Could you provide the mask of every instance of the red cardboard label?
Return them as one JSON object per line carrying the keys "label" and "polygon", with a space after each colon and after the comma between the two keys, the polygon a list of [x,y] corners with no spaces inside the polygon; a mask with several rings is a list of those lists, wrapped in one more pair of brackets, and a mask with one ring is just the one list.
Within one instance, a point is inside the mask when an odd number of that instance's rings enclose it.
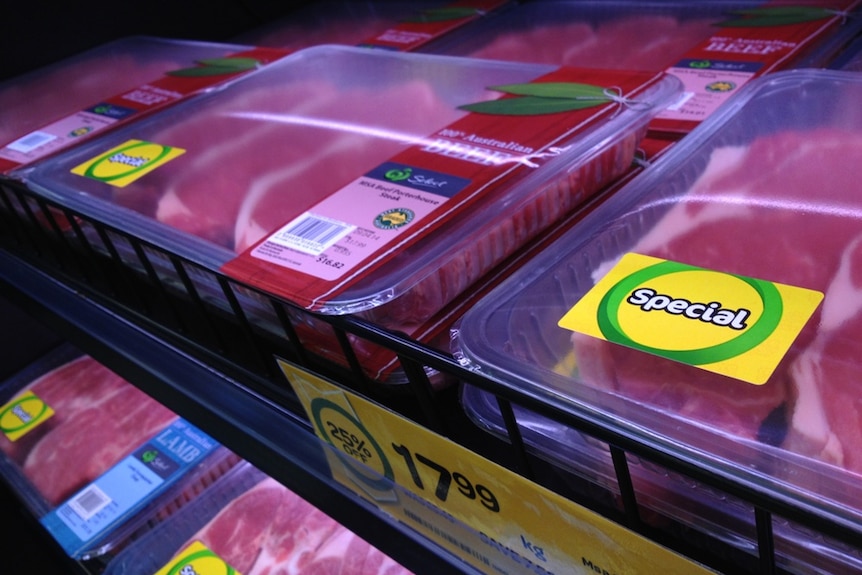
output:
{"label": "red cardboard label", "polygon": [[460,27],[507,3],[506,0],[466,0],[451,3],[439,8],[424,10],[411,19],[405,20],[375,36],[360,43],[360,46],[387,49],[398,51],[411,51]]}
{"label": "red cardboard label", "polygon": [[253,48],[232,54],[226,57],[196,63],[187,68],[171,71],[154,81],[119,94],[111,95],[104,100],[23,136],[5,145],[0,151],[0,174],[6,174],[10,171],[75,145],[95,134],[140,118],[144,115],[178,102],[203,90],[233,79],[262,65],[266,65],[287,55],[288,51],[270,48]]}
{"label": "red cardboard label", "polygon": [[789,67],[845,23],[848,12],[858,6],[859,0],[827,2],[813,2],[791,5],[784,2],[771,2],[759,7],[740,11],[730,11],[716,33],[686,53],[684,58],[666,71],[682,80],[684,86],[683,97],[654,120],[650,128],[658,132],[681,134],[689,132],[750,80],[773,71]]}
{"label": "red cardboard label", "polygon": [[[481,208],[480,201],[519,175],[523,175],[565,150],[559,147],[577,133],[607,119],[622,107],[639,105],[635,98],[647,87],[660,79],[664,74],[562,68],[526,84],[494,88],[506,93],[501,98],[465,107],[470,113],[365,174],[332,194],[222,267],[226,274],[315,310],[375,270],[409,246],[437,231],[459,213]],[[582,95],[568,99],[559,97],[559,89],[570,90]]]}

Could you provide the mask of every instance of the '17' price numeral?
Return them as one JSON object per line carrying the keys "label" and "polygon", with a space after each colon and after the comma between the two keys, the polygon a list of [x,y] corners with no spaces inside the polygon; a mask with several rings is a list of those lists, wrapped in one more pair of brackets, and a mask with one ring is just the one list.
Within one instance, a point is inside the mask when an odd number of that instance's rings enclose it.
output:
{"label": "'17' price numeral", "polygon": [[491,490],[480,484],[474,484],[465,476],[458,472],[451,472],[444,466],[418,453],[414,456],[406,446],[393,443],[392,448],[403,457],[416,487],[424,489],[424,484],[419,474],[416,462],[431,469],[438,474],[437,485],[435,489],[435,496],[441,501],[446,501],[449,494],[450,487],[453,481],[461,494],[468,499],[474,500],[478,498],[480,503],[486,508],[493,512],[500,512],[499,502]]}

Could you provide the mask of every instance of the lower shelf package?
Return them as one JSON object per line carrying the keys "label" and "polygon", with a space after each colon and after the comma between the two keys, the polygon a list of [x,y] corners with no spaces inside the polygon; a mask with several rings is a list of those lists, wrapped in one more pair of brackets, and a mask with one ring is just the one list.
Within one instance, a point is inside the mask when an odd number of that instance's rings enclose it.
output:
{"label": "lower shelf package", "polygon": [[409,575],[409,571],[276,481],[243,461],[231,470],[216,487],[124,551],[108,567],[105,575],[162,575],[168,573],[185,573],[188,566],[198,572],[231,572],[224,564],[243,575],[275,573],[338,573],[344,575]]}
{"label": "lower shelf package", "polygon": [[239,460],[235,455],[205,434],[90,357],[65,346],[15,375],[0,388],[4,402],[0,418],[0,472],[34,515],[72,558],[103,564],[113,553],[196,497]]}

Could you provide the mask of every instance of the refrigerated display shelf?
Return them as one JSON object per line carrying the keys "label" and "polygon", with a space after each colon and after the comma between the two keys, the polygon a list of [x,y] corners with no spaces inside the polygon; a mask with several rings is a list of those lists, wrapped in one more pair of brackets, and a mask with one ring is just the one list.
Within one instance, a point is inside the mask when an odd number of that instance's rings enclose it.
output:
{"label": "refrigerated display shelf", "polygon": [[[123,231],[41,198],[15,182],[5,182],[0,195],[0,284],[8,297],[101,361],[265,471],[418,573],[471,570],[417,537],[409,537],[333,484],[301,406],[277,368],[276,357],[284,358],[372,400],[449,439],[640,534],[724,573],[786,573],[776,560],[773,524],[775,518],[801,525],[820,536],[859,552],[862,526],[838,510],[814,506],[775,490],[773,486],[747,484],[720,468],[684,460],[643,436],[629,435],[600,416],[547,403],[503,387],[459,365],[451,355],[352,316],[313,316],[334,329],[346,358],[343,365],[320,356],[298,338],[295,326],[308,312],[154,246]],[[749,506],[756,534],[749,542],[751,553],[683,526],[655,527],[645,521],[629,476],[632,457],[659,466]],[[610,446],[616,482],[608,489],[575,477],[532,455],[522,440],[512,407],[529,409]],[[467,383],[494,394],[504,417],[509,439],[502,441],[479,432],[459,407],[456,384],[442,388],[431,385],[429,374]],[[397,384],[371,380],[356,360],[353,347],[356,337],[394,351],[407,381]],[[278,325],[260,325],[261,301],[270,309]]]}
{"label": "refrigerated display shelf", "polygon": [[[76,346],[137,385],[165,405],[175,410],[268,474],[284,483],[307,500],[406,566],[417,571],[478,573],[457,559],[415,535],[349,493],[332,480],[322,447],[310,431],[309,425],[289,411],[180,350],[163,339],[136,326],[81,292],[56,280],[0,249],[0,292],[11,302]],[[84,573],[90,571],[85,561],[81,566]]]}

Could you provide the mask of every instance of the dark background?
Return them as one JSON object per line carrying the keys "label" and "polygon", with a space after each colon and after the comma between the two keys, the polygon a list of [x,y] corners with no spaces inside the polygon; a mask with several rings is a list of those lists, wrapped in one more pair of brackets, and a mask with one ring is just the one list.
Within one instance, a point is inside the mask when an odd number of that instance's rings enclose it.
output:
{"label": "dark background", "polygon": [[142,34],[190,40],[227,41],[238,34],[285,15],[296,6],[307,2],[283,0],[177,0],[170,2],[158,2],[145,0],[110,2],[47,2],[43,0],[15,0],[4,7],[0,22],[0,81],[4,80],[123,36]]}

